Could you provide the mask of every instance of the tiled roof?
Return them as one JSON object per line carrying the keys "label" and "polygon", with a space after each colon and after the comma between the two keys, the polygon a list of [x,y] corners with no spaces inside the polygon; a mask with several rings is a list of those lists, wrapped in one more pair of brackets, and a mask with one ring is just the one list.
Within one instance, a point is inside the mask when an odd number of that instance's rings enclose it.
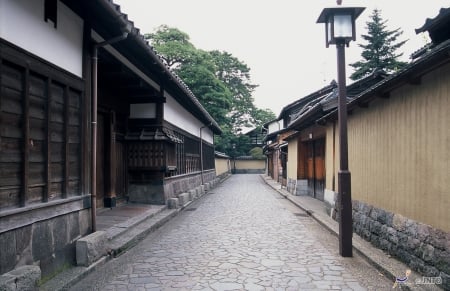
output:
{"label": "tiled roof", "polygon": [[426,19],[425,24],[421,27],[417,29],[415,29],[416,34],[427,31],[431,30],[442,23],[443,21],[447,21],[450,16],[450,8],[441,8],[438,15],[432,19],[428,18]]}
{"label": "tiled roof", "polygon": [[164,62],[160,55],[154,49],[145,38],[143,34],[140,33],[140,29],[134,26],[134,22],[128,19],[128,15],[121,11],[120,5],[115,4],[113,0],[98,0],[104,3],[104,7],[105,6],[109,5],[109,8],[115,11],[115,16],[126,23],[131,26],[131,31],[130,35],[132,35],[134,39],[150,56],[154,60],[156,65],[162,68],[162,74],[166,74],[169,80],[173,82],[189,99],[191,103],[195,106],[211,126],[214,132],[221,133],[220,127],[217,123],[201,104],[193,93],[180,77],[169,68]]}
{"label": "tiled roof", "polygon": [[[368,88],[356,96],[352,101],[348,103],[347,108],[349,110],[358,106],[358,104],[370,102],[373,99],[387,94],[394,89],[415,79],[416,79],[446,62],[450,62],[448,56],[450,52],[450,40],[447,40],[424,53],[421,57],[407,65],[407,66],[383,80]],[[335,118],[337,115],[337,110],[334,110],[318,120],[320,122],[324,121],[330,118]]]}
{"label": "tiled roof", "polygon": [[[337,102],[338,92],[336,86],[332,91],[326,94],[322,95],[317,95],[310,103],[306,104],[288,126],[289,128],[298,127],[305,127],[310,124],[306,122],[311,122],[315,119],[320,117],[327,112],[337,107]],[[386,78],[388,74],[381,70],[377,70],[368,76],[357,81],[347,86],[347,102],[351,102],[359,93],[365,90],[381,80],[380,79]]]}

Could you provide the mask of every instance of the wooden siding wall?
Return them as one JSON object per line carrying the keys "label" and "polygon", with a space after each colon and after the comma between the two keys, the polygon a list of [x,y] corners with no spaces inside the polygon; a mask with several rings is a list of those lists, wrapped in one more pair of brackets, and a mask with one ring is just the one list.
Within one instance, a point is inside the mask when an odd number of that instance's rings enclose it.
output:
{"label": "wooden siding wall", "polygon": [[422,77],[421,84],[404,86],[392,92],[390,99],[378,99],[370,104],[368,109],[359,109],[349,116],[349,165],[352,176],[352,198],[356,199],[446,231],[450,231],[450,68],[450,64]]}
{"label": "wooden siding wall", "polygon": [[[52,71],[45,65],[31,66],[27,64],[20,64],[21,60],[16,63],[0,59],[0,200],[0,210],[26,206],[26,205],[49,201],[81,194],[82,148],[81,139],[82,131],[81,112],[82,100],[81,83],[61,74],[50,77],[46,72]],[[75,88],[71,86],[72,82],[78,84]]]}

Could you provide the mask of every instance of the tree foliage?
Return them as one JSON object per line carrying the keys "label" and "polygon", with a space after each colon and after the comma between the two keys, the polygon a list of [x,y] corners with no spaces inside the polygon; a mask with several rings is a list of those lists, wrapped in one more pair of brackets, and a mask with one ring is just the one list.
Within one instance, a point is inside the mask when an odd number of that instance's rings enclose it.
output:
{"label": "tree foliage", "polygon": [[177,29],[163,25],[158,27],[155,33],[147,34],[145,36],[160,55],[163,61],[184,81],[206,109],[222,128],[223,134],[216,139],[216,149],[231,155],[246,155],[249,151],[249,142],[239,131],[245,127],[258,127],[275,118],[275,114],[269,109],[260,109],[255,106],[252,94],[257,85],[251,82],[250,68],[245,64],[228,52],[216,50],[208,51],[197,49],[190,41],[189,35]]}
{"label": "tree foliage", "polygon": [[362,37],[368,44],[358,44],[363,50],[361,55],[363,60],[350,64],[356,71],[349,77],[353,80],[358,80],[368,75],[377,70],[382,70],[388,73],[395,72],[403,67],[408,63],[397,60],[404,54],[402,53],[397,54],[396,51],[407,41],[396,41],[403,33],[399,28],[391,31],[387,30],[386,22],[382,19],[380,10],[374,9],[369,21],[366,24],[367,34],[362,35]]}

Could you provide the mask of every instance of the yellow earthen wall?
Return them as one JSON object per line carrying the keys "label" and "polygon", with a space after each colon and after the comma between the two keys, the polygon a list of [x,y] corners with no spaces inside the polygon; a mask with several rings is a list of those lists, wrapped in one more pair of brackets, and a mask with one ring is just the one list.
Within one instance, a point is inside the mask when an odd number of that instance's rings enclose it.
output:
{"label": "yellow earthen wall", "polygon": [[[352,198],[401,215],[446,231],[450,231],[450,64],[423,77],[420,85],[405,85],[391,92],[390,99],[377,99],[366,108],[354,110],[348,121],[349,153],[349,165],[352,182]],[[332,184],[333,166],[332,149],[333,126],[330,122],[327,129],[327,183],[326,188],[331,190]],[[336,146],[335,171],[336,178],[339,165],[337,126],[336,125]],[[337,192],[337,177],[335,188]]]}
{"label": "yellow earthen wall", "polygon": [[230,159],[218,158],[216,156],[215,161],[216,176],[219,176],[225,173],[230,172]]}
{"label": "yellow earthen wall", "polygon": [[239,170],[256,170],[265,169],[266,165],[266,161],[264,160],[236,160],[236,169]]}
{"label": "yellow earthen wall", "polygon": [[288,151],[287,172],[287,178],[289,179],[297,180],[297,173],[298,153],[298,139],[290,139],[288,143]]}

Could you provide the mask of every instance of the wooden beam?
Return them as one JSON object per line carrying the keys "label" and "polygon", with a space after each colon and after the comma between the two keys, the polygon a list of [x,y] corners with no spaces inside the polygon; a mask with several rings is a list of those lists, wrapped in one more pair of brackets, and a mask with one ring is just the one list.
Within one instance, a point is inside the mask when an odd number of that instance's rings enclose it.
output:
{"label": "wooden beam", "polygon": [[46,181],[43,196],[42,198],[43,202],[48,202],[48,198],[50,197],[51,193],[51,136],[51,121],[50,123],[51,117],[51,109],[52,99],[51,88],[52,82],[51,78],[48,77],[46,87],[47,85],[47,95],[46,118],[46,135],[45,142],[46,150],[45,157],[46,161],[45,172]]}
{"label": "wooden beam", "polygon": [[65,142],[64,149],[64,182],[63,189],[62,198],[67,198],[69,189],[69,178],[70,158],[69,160],[70,155],[69,150],[70,152],[69,143],[69,108],[70,104],[69,99],[69,89],[67,85],[64,88],[64,112],[65,116],[64,121],[64,144]]}
{"label": "wooden beam", "polygon": [[24,112],[23,117],[24,131],[23,150],[24,156],[23,154],[22,175],[22,188],[19,197],[19,207],[25,207],[28,196],[29,186],[29,172],[30,144],[32,141],[30,138],[30,126],[29,122],[30,116],[30,107],[29,103],[30,95],[29,97],[30,78],[30,74],[29,69],[27,66],[25,69],[25,74],[23,84],[23,104]]}
{"label": "wooden beam", "polygon": [[116,172],[117,163],[116,158],[116,139],[115,134],[116,116],[115,111],[110,111],[108,115],[109,119],[108,125],[106,125],[106,117],[105,120],[105,127],[108,128],[108,134],[109,140],[105,139],[105,144],[107,152],[107,160],[105,160],[105,166],[107,166],[107,174],[105,178],[107,181],[105,197],[103,198],[111,198],[116,197],[116,185],[117,181]]}
{"label": "wooden beam", "polygon": [[377,94],[377,97],[384,99],[389,99],[391,94],[389,93],[391,92],[384,92]]}
{"label": "wooden beam", "polygon": [[91,39],[91,24],[87,20],[84,25],[83,38],[83,68],[84,86],[81,95],[81,126],[82,126],[80,143],[81,141],[81,177],[79,191],[83,194],[90,193],[90,179],[89,175],[90,171],[90,118],[91,106],[90,108],[91,100],[92,81]]}
{"label": "wooden beam", "polygon": [[164,96],[165,88],[163,83],[160,83],[160,91],[158,94],[158,99],[163,99],[164,101],[160,102],[157,103],[156,114],[156,121],[158,125],[162,125],[164,120],[164,107],[165,97]]}

